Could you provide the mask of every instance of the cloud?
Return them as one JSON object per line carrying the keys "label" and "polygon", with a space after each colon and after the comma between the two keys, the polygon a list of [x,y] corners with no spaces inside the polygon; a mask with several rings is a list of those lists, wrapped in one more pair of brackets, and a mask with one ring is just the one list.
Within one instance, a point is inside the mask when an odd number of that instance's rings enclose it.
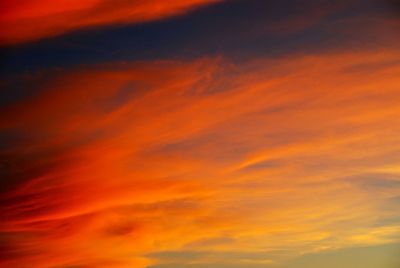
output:
{"label": "cloud", "polygon": [[[216,264],[220,267],[233,265],[224,253],[245,252],[235,255],[235,265],[248,267],[278,263],[283,259],[267,253],[288,250],[290,256],[331,249],[396,242],[399,222],[384,223],[383,219],[394,219],[397,211],[381,210],[388,202],[393,206],[393,199],[400,194],[397,188],[383,194],[376,193],[398,183],[399,133],[399,53],[392,50],[362,50],[319,55],[306,55],[276,59],[260,58],[238,66],[224,58],[203,58],[195,60],[151,61],[85,66],[59,72],[44,83],[33,93],[10,102],[1,108],[0,129],[9,135],[1,136],[3,187],[0,211],[2,216],[1,239],[4,245],[2,264],[17,267],[27,262],[33,267],[147,267],[151,265],[163,265],[163,258],[155,252],[214,252],[197,264],[193,258],[181,266]],[[363,180],[365,174],[383,173],[389,174],[378,183],[379,177]]]}
{"label": "cloud", "polygon": [[68,32],[84,28],[114,24],[125,24],[129,23],[136,24],[159,19],[184,13],[199,6],[216,2],[216,0],[191,0],[187,1],[177,0],[168,1],[150,0],[142,1],[112,0],[83,0],[85,1],[69,0],[55,1],[21,0],[10,2],[3,2],[0,11],[0,19],[2,26],[0,33],[0,44],[5,45],[25,42],[58,35]]}

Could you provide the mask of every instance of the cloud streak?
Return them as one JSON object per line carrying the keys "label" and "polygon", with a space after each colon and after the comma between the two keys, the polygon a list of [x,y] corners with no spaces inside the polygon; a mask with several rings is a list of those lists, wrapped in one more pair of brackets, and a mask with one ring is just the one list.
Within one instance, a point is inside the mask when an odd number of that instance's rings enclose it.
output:
{"label": "cloud streak", "polygon": [[0,116],[0,127],[3,133],[12,133],[13,139],[1,135],[4,182],[1,208],[2,222],[0,226],[5,247],[1,261],[3,265],[18,267],[27,263],[34,267],[146,267],[150,265],[174,263],[178,265],[246,265],[251,268],[278,262],[296,255],[330,249],[398,242],[399,221],[393,220],[398,212],[392,209],[400,193],[398,181],[399,171],[399,98],[400,56],[396,50],[344,52],[313,56],[307,55],[276,59],[260,58],[239,66],[222,57],[192,60],[152,61],[94,65],[58,72],[30,97],[3,107]]}
{"label": "cloud streak", "polygon": [[164,18],[184,13],[190,10],[206,4],[216,2],[216,0],[175,0],[163,1],[155,0],[135,1],[119,0],[115,1],[105,0],[86,0],[82,1],[72,0],[53,1],[23,0],[16,1],[2,1],[0,9],[0,22],[2,26],[0,33],[0,45],[7,45],[36,40],[42,38],[51,37],[84,28],[116,24],[136,24]]}

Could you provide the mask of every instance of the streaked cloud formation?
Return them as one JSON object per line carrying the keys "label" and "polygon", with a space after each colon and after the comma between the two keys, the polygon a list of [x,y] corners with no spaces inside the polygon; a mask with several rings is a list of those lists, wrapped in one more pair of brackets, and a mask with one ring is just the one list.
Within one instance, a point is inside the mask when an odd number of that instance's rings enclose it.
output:
{"label": "streaked cloud formation", "polygon": [[[17,142],[5,150],[11,176],[25,179],[5,195],[2,229],[6,234],[8,257],[5,262],[10,266],[18,264],[22,256],[36,267],[54,267],[65,265],[80,265],[86,267],[143,267],[157,260],[151,252],[174,251],[200,252],[194,262],[231,263],[268,264],[297,252],[305,253],[344,247],[372,245],[396,242],[399,234],[398,199],[400,193],[398,133],[400,58],[397,52],[389,51],[365,52],[296,57],[292,59],[258,60],[239,67],[225,59],[204,59],[193,62],[156,62],[95,66],[88,70],[77,70],[59,73],[49,82],[41,94],[2,112],[2,128],[13,129]],[[185,263],[185,258],[168,257],[168,261]]]}
{"label": "streaked cloud formation", "polygon": [[[0,124],[0,175],[1,179],[0,266],[23,268],[120,268],[127,267],[150,268],[245,268],[398,267],[400,261],[396,255],[400,246],[400,51],[396,45],[399,40],[393,32],[399,21],[376,7],[374,0],[363,6],[357,1],[334,1],[320,6],[310,2],[295,1],[289,12],[280,2],[226,1],[203,10],[200,6],[211,1],[97,1],[62,2],[58,5],[38,6],[36,0],[10,8],[3,18],[36,18],[31,21],[56,26],[27,35],[15,25],[17,40],[31,43],[7,47],[4,68],[1,73]],[[186,13],[185,17],[140,27],[135,24],[178,14]],[[78,29],[83,32],[35,42],[30,38],[40,38]],[[100,27],[117,23],[133,23],[121,29]],[[276,17],[264,18],[265,7],[271,7]],[[71,14],[50,24],[59,12]],[[66,26],[68,16],[83,18]],[[102,42],[110,36],[117,46],[109,46]],[[165,31],[171,39],[155,43]],[[248,14],[241,15],[245,6],[254,12],[254,18]],[[127,16],[132,10],[138,14],[132,21]],[[86,26],[98,26],[94,32]],[[138,42],[149,45],[130,46]],[[188,11],[199,7],[195,14]]]}
{"label": "streaked cloud formation", "polygon": [[48,0],[18,0],[14,1],[1,1],[0,20],[2,27],[0,31],[0,45],[17,43],[34,40],[41,38],[55,36],[63,33],[88,27],[111,24],[142,23],[148,21],[155,20],[183,13],[190,9],[217,1],[218,0],[168,0],[164,1],[154,0],[135,0],[131,1],[123,0],[60,0],[56,1]]}

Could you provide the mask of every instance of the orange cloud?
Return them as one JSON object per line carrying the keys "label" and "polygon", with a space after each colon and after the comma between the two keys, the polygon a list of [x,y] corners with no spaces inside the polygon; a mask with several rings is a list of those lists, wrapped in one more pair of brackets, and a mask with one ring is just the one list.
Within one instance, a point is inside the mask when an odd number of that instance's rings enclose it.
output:
{"label": "orange cloud", "polygon": [[[32,267],[144,267],[157,263],[205,263],[254,265],[279,262],[293,255],[329,249],[394,242],[399,225],[386,223],[397,214],[391,202],[399,195],[399,112],[400,55],[393,51],[361,51],[357,53],[342,53],[271,60],[263,59],[238,66],[223,59],[203,59],[192,62],[148,62],[97,66],[59,73],[33,97],[3,109],[0,116],[0,129],[14,132],[18,138],[3,151],[7,158],[9,185],[3,196],[1,229],[5,243],[2,265],[19,268],[26,262]],[[156,252],[184,252],[200,254],[198,258],[160,257]],[[271,256],[268,252],[289,249],[293,251],[280,256]]]}
{"label": "orange cloud", "polygon": [[47,0],[43,1],[39,0],[18,0],[14,1],[2,1],[0,9],[0,22],[1,26],[0,35],[0,44],[12,44],[24,42],[57,35],[83,28],[113,24],[124,24],[131,23],[136,24],[159,19],[184,13],[199,6],[215,2],[218,0],[170,0],[166,1],[154,0],[137,1],[115,0],[69,0],[55,1]]}

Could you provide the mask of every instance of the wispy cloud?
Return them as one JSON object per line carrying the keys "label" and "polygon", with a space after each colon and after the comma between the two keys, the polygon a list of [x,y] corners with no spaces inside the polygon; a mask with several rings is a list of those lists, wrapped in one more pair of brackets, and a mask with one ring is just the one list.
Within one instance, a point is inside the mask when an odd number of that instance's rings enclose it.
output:
{"label": "wispy cloud", "polygon": [[[1,212],[2,218],[1,229],[5,242],[3,265],[18,266],[22,259],[36,267],[78,266],[83,267],[144,267],[165,260],[157,252],[213,252],[202,256],[202,262],[212,261],[224,267],[228,255],[232,255],[231,264],[265,265],[279,261],[282,256],[274,253],[285,251],[284,257],[327,249],[396,242],[399,222],[381,225],[388,219],[392,219],[399,211],[381,210],[400,195],[398,184],[399,143],[399,53],[391,50],[364,50],[357,52],[341,52],[323,55],[248,61],[240,67],[224,58],[206,58],[197,60],[136,62],[85,67],[60,72],[30,97],[10,104],[2,109],[0,123],[2,132],[12,132],[14,139],[2,136],[7,141],[2,154],[4,175]],[[377,175],[372,178],[363,179],[367,173]],[[228,254],[240,251],[244,254]]]}
{"label": "wispy cloud", "polygon": [[129,23],[136,24],[163,18],[184,13],[190,10],[206,4],[214,3],[218,0],[169,0],[165,1],[155,0],[135,1],[119,0],[64,0],[55,2],[50,0],[19,0],[15,1],[2,1],[0,9],[0,22],[2,26],[0,33],[0,45],[11,44],[35,40],[42,38],[49,37],[84,28],[102,25],[123,24]]}

